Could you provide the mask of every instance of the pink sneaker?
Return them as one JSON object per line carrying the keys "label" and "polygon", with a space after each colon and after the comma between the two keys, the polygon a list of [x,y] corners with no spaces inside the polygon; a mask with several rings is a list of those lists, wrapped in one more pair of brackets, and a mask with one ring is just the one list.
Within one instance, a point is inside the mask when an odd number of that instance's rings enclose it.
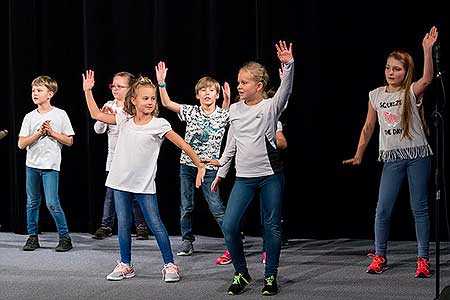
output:
{"label": "pink sneaker", "polygon": [[130,264],[126,264],[119,261],[118,260],[116,266],[114,269],[106,278],[108,280],[114,281],[118,281],[131,278],[135,276],[135,272],[133,267],[131,263]]}
{"label": "pink sneaker", "polygon": [[266,251],[262,252],[262,262],[265,266],[266,262],[266,252],[264,252]]}
{"label": "pink sneaker", "polygon": [[231,263],[232,261],[231,256],[228,250],[223,254],[223,255],[216,259],[216,264],[221,265],[226,265]]}
{"label": "pink sneaker", "polygon": [[179,267],[173,263],[169,263],[165,265],[164,266],[162,270],[163,280],[166,282],[175,282],[180,281],[181,278],[179,270]]}

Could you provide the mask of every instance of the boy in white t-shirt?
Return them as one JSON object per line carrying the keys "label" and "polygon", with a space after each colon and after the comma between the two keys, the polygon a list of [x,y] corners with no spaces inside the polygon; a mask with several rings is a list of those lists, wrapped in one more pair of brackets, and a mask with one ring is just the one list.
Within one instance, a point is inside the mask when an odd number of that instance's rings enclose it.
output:
{"label": "boy in white t-shirt", "polygon": [[63,252],[73,249],[64,212],[60,204],[58,193],[58,187],[61,158],[61,149],[63,145],[72,146],[74,132],[67,113],[63,110],[50,105],[50,100],[56,93],[58,89],[57,82],[48,76],[39,76],[32,81],[32,99],[38,108],[25,115],[19,135],[18,144],[19,149],[27,149],[26,162],[27,222],[27,229],[29,236],[23,248],[24,251],[32,251],[40,247],[38,237],[39,208],[41,201],[41,181],[44,189],[46,205],[55,222],[59,237],[59,242],[54,251]]}

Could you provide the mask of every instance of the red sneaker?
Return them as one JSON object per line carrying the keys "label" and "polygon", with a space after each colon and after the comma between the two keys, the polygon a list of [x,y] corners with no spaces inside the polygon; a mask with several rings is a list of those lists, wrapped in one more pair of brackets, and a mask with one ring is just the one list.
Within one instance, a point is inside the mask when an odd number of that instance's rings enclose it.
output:
{"label": "red sneaker", "polygon": [[262,252],[262,262],[265,266],[266,262],[266,252],[264,252],[266,251]]}
{"label": "red sneaker", "polygon": [[231,256],[228,250],[223,254],[223,255],[216,259],[216,264],[221,265],[226,265],[231,263],[232,261]]}
{"label": "red sneaker", "polygon": [[372,258],[372,260],[371,264],[367,267],[366,272],[370,274],[380,274],[389,267],[387,267],[387,262],[385,258],[381,256],[370,253],[369,255],[367,256]]}
{"label": "red sneaker", "polygon": [[418,257],[417,262],[417,269],[415,275],[416,278],[427,278],[432,276],[430,269],[430,264],[429,260],[424,258]]}

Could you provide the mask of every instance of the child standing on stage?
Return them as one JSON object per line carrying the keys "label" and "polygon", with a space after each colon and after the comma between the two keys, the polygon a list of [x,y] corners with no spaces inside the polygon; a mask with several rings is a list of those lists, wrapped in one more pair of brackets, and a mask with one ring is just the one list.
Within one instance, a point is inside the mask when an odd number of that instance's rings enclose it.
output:
{"label": "child standing on stage", "polygon": [[[215,105],[220,95],[220,85],[216,80],[210,77],[202,77],[195,86],[196,98],[200,101],[200,105],[193,105],[179,104],[171,100],[168,94],[165,81],[167,73],[167,69],[164,62],[160,62],[155,68],[160,92],[162,105],[177,114],[180,119],[186,122],[186,128],[185,141],[191,146],[201,159],[211,158],[218,159],[220,155],[220,150],[226,127],[229,121],[229,115],[228,111],[230,99],[229,85],[225,81],[224,88],[224,102],[221,109]],[[180,159],[180,194],[181,198],[180,213],[180,219],[182,242],[177,255],[186,256],[192,254],[194,250],[193,245],[195,238],[192,228],[192,215],[194,208],[194,192],[196,168],[194,162],[182,151]],[[206,167],[206,172],[202,191],[210,210],[219,226],[222,227],[223,218],[225,210],[219,191],[213,191],[209,188],[217,173],[217,167],[210,165]],[[221,257],[216,260],[217,264],[225,265],[231,263],[231,258],[227,250]]]}
{"label": "child standing on stage", "polygon": [[422,44],[424,55],[424,65],[422,77],[414,83],[414,63],[412,58],[409,54],[399,51],[395,51],[389,54],[385,68],[385,85],[369,92],[368,110],[366,120],[361,132],[356,153],[353,158],[343,161],[344,164],[359,165],[374,130],[377,119],[380,127],[379,136],[379,160],[384,162],[375,217],[375,254],[368,254],[373,259],[366,272],[372,274],[380,274],[387,268],[387,261],[386,257],[391,215],[404,178],[408,178],[411,206],[415,221],[418,252],[416,277],[431,277],[429,258],[429,234],[430,228],[428,209],[428,189],[432,151],[426,136],[427,128],[424,118],[423,95],[433,78],[432,48],[438,37],[438,30],[433,26],[423,39]]}
{"label": "child standing on stage", "polygon": [[224,165],[235,156],[236,179],[227,204],[222,228],[227,246],[232,258],[235,271],[233,281],[228,290],[229,294],[233,295],[241,293],[251,280],[244,255],[243,245],[240,235],[240,223],[256,193],[259,192],[264,223],[264,238],[267,255],[264,284],[262,295],[273,295],[279,292],[276,280],[281,246],[281,208],[284,186],[284,178],[280,156],[276,155],[275,125],[281,114],[286,107],[289,97],[292,91],[294,63],[292,52],[292,43],[288,47],[284,41],[280,41],[276,46],[278,57],[282,65],[280,71],[282,80],[279,88],[272,98],[267,98],[265,88],[268,82],[268,74],[264,66],[255,62],[250,62],[241,67],[238,76],[238,90],[241,101],[230,106],[230,126],[227,138],[227,142],[224,152],[219,160],[204,160],[218,166]]}
{"label": "child standing on stage", "polygon": [[23,251],[32,251],[40,247],[38,239],[39,208],[41,201],[41,181],[44,189],[46,205],[56,224],[59,237],[59,242],[54,251],[65,252],[73,248],[64,212],[61,206],[58,194],[59,176],[61,160],[61,150],[63,145],[72,146],[74,132],[69,117],[65,111],[51,105],[50,101],[58,90],[57,81],[47,76],[39,76],[32,81],[32,100],[38,107],[24,117],[19,135],[18,144],[19,149],[27,148],[26,165],[27,218],[27,229],[29,237],[23,247]]}
{"label": "child standing on stage", "polygon": [[[115,99],[107,102],[106,102],[101,111],[116,113],[123,108],[126,94],[129,88],[131,80],[134,78],[134,75],[128,72],[118,72],[113,77],[113,81],[109,86]],[[114,197],[112,188],[106,187],[106,190],[104,200],[102,221],[101,225],[94,234],[93,238],[98,239],[103,239],[112,235],[112,230],[115,218]],[[102,134],[107,132],[108,138],[108,151],[106,165],[106,176],[108,175],[113,158],[119,132],[117,125],[107,124],[98,120],[94,125],[94,129],[97,134]],[[134,200],[132,203],[133,209],[134,221],[136,228],[136,240],[144,240],[148,239],[148,229],[138,203]]]}
{"label": "child standing on stage", "polygon": [[142,209],[145,219],[156,239],[162,255],[164,266],[162,270],[163,278],[166,282],[180,281],[179,267],[175,265],[168,234],[160,218],[157,201],[155,181],[157,166],[157,161],[162,141],[166,138],[187,153],[195,163],[198,169],[196,181],[196,187],[200,186],[205,173],[205,168],[191,147],[177,134],[172,130],[170,125],[164,118],[158,118],[158,107],[155,87],[150,79],[142,76],[133,81],[125,99],[124,109],[115,115],[104,113],[99,110],[93,97],[92,90],[94,83],[94,71],[88,70],[83,76],[83,88],[85,92],[86,102],[92,118],[110,124],[117,124],[119,128],[119,133],[113,161],[107,178],[106,185],[114,190],[115,207],[118,219],[118,234],[120,250],[120,259],[112,273],[107,276],[107,280],[120,280],[134,277],[135,273],[131,258],[131,215],[133,197],[135,197]]}

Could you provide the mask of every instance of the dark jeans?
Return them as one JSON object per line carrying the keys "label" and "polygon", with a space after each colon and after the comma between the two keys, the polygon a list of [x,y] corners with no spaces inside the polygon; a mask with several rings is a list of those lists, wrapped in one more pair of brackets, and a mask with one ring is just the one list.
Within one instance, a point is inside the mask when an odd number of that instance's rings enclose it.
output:
{"label": "dark jeans", "polygon": [[231,255],[234,268],[236,272],[243,273],[248,272],[244,252],[243,245],[240,234],[241,221],[254,197],[256,192],[260,192],[260,206],[262,211],[263,219],[264,239],[267,256],[265,271],[265,276],[277,275],[281,245],[281,219],[282,199],[284,187],[284,176],[282,171],[273,175],[251,178],[247,178],[237,177],[229,198],[226,209],[222,227],[227,247]]}
{"label": "dark jeans", "polygon": [[[195,239],[192,227],[192,215],[194,208],[194,200],[195,182],[197,174],[197,169],[198,168],[182,164],[180,166],[180,189],[181,195],[180,218],[182,240],[187,240],[194,241]],[[221,229],[222,226],[223,218],[224,218],[225,208],[220,196],[219,189],[215,192],[211,192],[211,184],[216,177],[217,171],[207,169],[204,177],[204,181],[201,186],[202,191],[206,201],[207,201],[210,211]]]}

